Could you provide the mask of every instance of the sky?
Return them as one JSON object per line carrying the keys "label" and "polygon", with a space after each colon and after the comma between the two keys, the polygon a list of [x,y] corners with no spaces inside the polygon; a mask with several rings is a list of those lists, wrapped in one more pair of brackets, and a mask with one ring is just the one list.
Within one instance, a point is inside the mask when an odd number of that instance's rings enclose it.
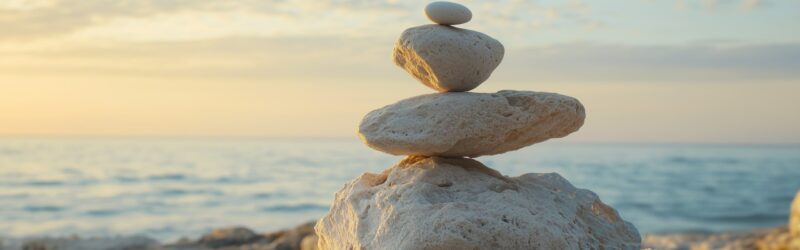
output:
{"label": "sky", "polygon": [[[391,63],[390,56],[394,41],[404,29],[429,23],[421,12],[428,1],[260,0],[221,1],[203,0],[0,0],[0,136],[219,136],[264,137],[355,137],[358,124],[365,113],[403,99],[433,92]],[[494,74],[474,92],[493,92],[504,89],[556,92],[576,97],[587,107],[587,121],[582,129],[562,141],[581,142],[688,143],[800,143],[800,1],[768,0],[559,0],[510,0],[502,1],[460,1],[473,11],[473,20],[461,27],[489,34],[506,45],[506,56]]]}

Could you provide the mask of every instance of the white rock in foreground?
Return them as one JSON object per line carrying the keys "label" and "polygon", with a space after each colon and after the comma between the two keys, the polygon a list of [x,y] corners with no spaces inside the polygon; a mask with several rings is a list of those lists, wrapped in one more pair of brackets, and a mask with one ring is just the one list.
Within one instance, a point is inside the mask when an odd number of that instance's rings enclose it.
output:
{"label": "white rock in foreground", "polygon": [[504,53],[504,47],[500,42],[480,32],[441,25],[425,25],[406,29],[396,43],[393,52],[393,59],[395,63],[427,86],[441,92],[455,92],[468,91],[475,88],[488,79],[493,71],[501,63]]}
{"label": "white rock in foreground", "polygon": [[553,138],[563,137],[579,129],[583,124],[585,117],[584,107],[577,99],[554,93],[503,90],[497,93],[441,93],[424,95],[413,97],[368,113],[362,121],[359,128],[359,135],[366,144],[374,149],[394,155],[461,156],[473,157],[498,154],[517,149]]}
{"label": "white rock in foreground", "polygon": [[616,211],[602,202],[590,191],[576,188],[558,174],[526,174],[518,177],[508,178],[474,160],[469,159],[410,157],[380,174],[366,173],[347,184],[337,193],[330,212],[315,226],[321,249],[610,249],[639,249],[641,237],[633,225],[621,219]]}
{"label": "white rock in foreground", "polygon": [[466,7],[460,4],[451,2],[441,1],[433,2],[427,5],[425,9],[425,13],[429,20],[435,23],[443,25],[456,25],[466,23],[470,21],[472,17],[471,11]]}

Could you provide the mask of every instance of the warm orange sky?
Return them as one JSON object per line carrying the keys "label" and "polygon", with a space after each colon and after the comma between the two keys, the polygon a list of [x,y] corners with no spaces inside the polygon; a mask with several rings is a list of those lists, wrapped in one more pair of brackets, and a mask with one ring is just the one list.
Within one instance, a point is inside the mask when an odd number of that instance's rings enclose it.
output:
{"label": "warm orange sky", "polygon": [[[420,13],[426,1],[149,1],[15,1],[0,2],[0,135],[297,136],[352,137],[362,116],[371,110],[411,96],[433,92],[392,64],[389,58],[394,41],[404,28],[428,23]],[[603,142],[796,143],[800,143],[800,70],[800,36],[798,32],[800,2],[782,1],[463,1],[476,15],[465,27],[489,34],[507,45],[506,57],[490,79],[474,91],[489,92],[505,89],[559,92],[579,98],[587,108],[587,124],[567,141]]]}

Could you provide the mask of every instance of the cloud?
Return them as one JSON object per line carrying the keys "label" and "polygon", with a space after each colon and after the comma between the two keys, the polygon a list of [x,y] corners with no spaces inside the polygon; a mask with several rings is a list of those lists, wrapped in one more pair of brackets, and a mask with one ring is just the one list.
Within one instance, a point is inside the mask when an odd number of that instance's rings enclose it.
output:
{"label": "cloud", "polygon": [[[415,25],[425,21],[420,12],[428,1],[422,0],[404,1],[388,0],[384,1],[362,0],[253,0],[227,1],[199,0],[130,0],[116,1],[94,0],[71,1],[67,0],[52,0],[45,3],[25,6],[0,5],[0,41],[22,41],[62,37],[97,27],[113,26],[105,30],[113,30],[115,22],[122,21],[136,24],[142,27],[155,26],[160,22],[175,16],[194,15],[199,19],[220,22],[231,19],[254,19],[251,23],[238,26],[263,27],[267,29],[276,29],[275,24],[258,17],[284,18],[286,22],[281,28],[287,33],[295,32],[310,35],[314,32],[329,31],[341,32],[344,36],[354,34],[373,34]],[[551,27],[560,22],[573,23],[577,22],[576,26],[582,27],[597,20],[586,17],[589,7],[581,1],[542,3],[530,0],[476,1],[465,1],[482,21],[469,24],[481,29],[493,29],[500,27],[513,33]],[[251,28],[246,35],[263,35]],[[226,29],[230,27],[207,26],[207,29]],[[171,27],[174,32],[181,32],[180,27]],[[123,32],[127,27],[115,27]]]}
{"label": "cloud", "polygon": [[[353,80],[378,78],[392,66],[388,59],[393,40],[376,40],[371,38],[351,39],[327,36],[306,36],[302,37],[268,38],[258,37],[233,37],[201,40],[158,42],[122,42],[89,44],[80,44],[65,48],[22,51],[8,51],[0,52],[0,71],[16,76],[48,74],[55,75],[120,76],[124,77],[143,76],[187,78],[200,78],[207,77],[227,79],[255,78],[272,80],[279,79],[293,79],[306,80],[316,78],[336,78]],[[377,67],[375,62],[383,62]]]}
{"label": "cloud", "polygon": [[742,7],[749,10],[750,9],[755,9],[761,7],[763,3],[762,2],[761,0],[743,0],[741,6],[742,4]]}
{"label": "cloud", "polygon": [[[29,6],[0,6],[0,39],[42,39],[79,34],[85,35],[84,40],[65,42],[53,38],[50,47],[36,48],[20,42],[0,43],[0,71],[19,75],[48,73],[67,74],[155,75],[181,77],[242,77],[280,79],[308,78],[312,71],[314,76],[338,78],[354,81],[394,79],[403,75],[388,60],[393,40],[404,28],[417,24],[425,18],[418,12],[427,1],[261,0],[223,1],[205,0],[69,1],[61,0],[42,2]],[[497,72],[496,79],[521,82],[526,81],[735,81],[767,79],[796,80],[799,54],[797,44],[749,46],[709,46],[701,44],[651,46],[621,45],[611,42],[563,43],[576,36],[563,30],[573,25],[580,32],[596,34],[618,23],[592,19],[587,14],[596,10],[583,1],[472,1],[465,1],[482,21],[468,24],[470,28],[488,32],[504,41],[508,49],[506,60]],[[263,18],[247,19],[254,16],[285,17],[282,27]],[[715,5],[728,5],[742,1],[718,0],[707,3]],[[273,35],[264,35],[264,29],[285,29]],[[559,31],[537,32],[547,27],[557,27]],[[109,39],[88,36],[104,33]],[[531,44],[552,44],[547,46],[531,46]],[[149,36],[157,39],[133,39]],[[170,39],[182,35],[186,39]],[[747,0],[759,5],[759,1]]]}
{"label": "cloud", "polygon": [[71,34],[78,31],[95,26],[106,24],[114,20],[130,18],[150,18],[187,12],[210,13],[225,13],[246,11],[251,14],[262,15],[287,16],[295,18],[315,18],[322,19],[325,13],[333,13],[342,11],[357,13],[368,13],[376,15],[397,10],[409,5],[396,2],[372,1],[357,0],[353,1],[331,0],[308,1],[288,0],[252,0],[230,1],[196,0],[124,0],[120,1],[88,0],[75,1],[63,0],[55,0],[44,4],[38,4],[27,6],[12,5],[0,6],[0,40],[26,40]]}
{"label": "cloud", "polygon": [[[30,75],[100,75],[235,79],[242,78],[272,81],[312,82],[317,81],[360,83],[406,81],[407,76],[389,61],[393,39],[377,38],[346,38],[330,36],[305,36],[284,38],[236,37],[189,41],[120,43],[84,45],[69,48],[19,52],[11,51],[0,52],[0,72],[19,76]],[[490,81],[515,83],[552,82],[637,82],[646,83],[669,82],[744,82],[779,81],[800,82],[800,44],[721,47],[695,44],[675,46],[641,46],[587,43],[571,43],[537,47],[509,48],[503,62]]]}
{"label": "cloud", "polygon": [[743,9],[750,10],[756,9],[761,7],[764,5],[764,1],[760,0],[698,0],[694,1],[688,0],[676,0],[676,5],[678,9],[687,9],[694,5],[691,3],[698,3],[695,5],[704,9],[712,9],[710,10],[725,8],[729,8],[736,7],[737,5],[742,7]]}
{"label": "cloud", "polygon": [[720,4],[720,0],[704,0],[702,1],[704,6],[710,8],[715,8]]}
{"label": "cloud", "polygon": [[536,82],[540,81],[559,82],[639,82],[644,83],[667,82],[747,82],[756,83],[762,81],[788,81],[800,83],[800,73],[795,70],[800,67],[800,44],[744,46],[721,47],[697,45],[667,46],[637,46],[582,43],[573,43],[508,51],[506,60],[501,67],[502,80],[521,82]]}
{"label": "cloud", "polygon": [[[227,1],[201,0],[122,0],[118,1],[96,0],[34,0],[26,1],[12,0],[0,5],[0,43],[12,43],[66,39],[98,39],[137,40],[142,36],[164,40],[213,38],[233,35],[240,36],[273,36],[340,35],[344,37],[363,36],[394,36],[397,30],[427,22],[421,12],[428,0],[249,0]],[[584,40],[623,41],[629,35],[648,30],[664,31],[663,36],[681,40],[699,39],[710,32],[696,32],[713,25],[715,37],[745,37],[753,40],[792,41],[785,32],[772,32],[768,35],[762,34],[765,29],[788,21],[780,20],[775,23],[764,17],[749,19],[730,11],[710,19],[703,13],[674,13],[668,2],[599,3],[592,1],[501,0],[495,1],[463,0],[474,12],[475,20],[464,27],[513,37],[507,43],[529,43],[544,40],[560,42]],[[762,0],[679,0],[675,3],[681,8],[734,10],[738,8],[753,9],[768,5]],[[723,25],[723,23],[737,23],[747,21],[747,26]],[[647,13],[656,10],[651,19],[635,13]],[[783,9],[795,8],[793,3],[781,3]],[[651,36],[649,42],[666,40],[658,36]],[[676,22],[658,22],[662,19],[672,19]],[[775,15],[765,11],[760,14]]]}
{"label": "cloud", "polygon": [[0,27],[2,31],[0,35],[0,40],[7,40],[11,39],[22,40],[40,37],[68,34],[84,28],[106,22],[115,18],[152,16],[156,14],[195,9],[201,10],[206,9],[220,9],[226,7],[224,3],[207,0],[182,0],[162,1],[152,0],[130,1],[116,1],[88,0],[76,1],[58,0],[28,8],[10,8],[0,9]]}

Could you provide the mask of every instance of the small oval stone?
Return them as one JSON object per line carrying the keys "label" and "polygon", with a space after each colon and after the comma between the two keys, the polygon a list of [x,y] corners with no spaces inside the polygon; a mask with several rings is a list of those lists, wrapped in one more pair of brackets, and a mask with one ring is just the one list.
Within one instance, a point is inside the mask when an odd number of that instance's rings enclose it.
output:
{"label": "small oval stone", "polygon": [[463,5],[457,3],[442,1],[436,1],[438,2],[433,2],[427,5],[425,9],[425,13],[428,18],[435,23],[442,25],[456,25],[466,23],[470,21],[472,17],[471,11]]}

